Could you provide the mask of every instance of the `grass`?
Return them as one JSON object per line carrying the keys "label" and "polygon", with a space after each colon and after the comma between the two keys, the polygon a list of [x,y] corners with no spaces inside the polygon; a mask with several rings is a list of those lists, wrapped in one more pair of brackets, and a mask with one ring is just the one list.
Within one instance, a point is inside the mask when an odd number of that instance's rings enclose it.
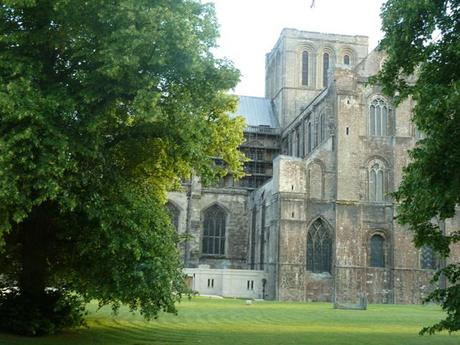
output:
{"label": "grass", "polygon": [[190,301],[184,301],[178,306],[179,316],[162,314],[159,319],[147,322],[138,315],[133,315],[123,307],[115,318],[108,307],[98,311],[95,304],[89,305],[88,328],[77,329],[54,336],[39,338],[27,338],[8,335],[0,333],[0,345],[89,345],[96,344],[119,345],[200,344],[207,345],[238,345],[243,344],[286,345],[290,344],[347,345],[367,344],[372,345],[415,345],[460,344],[460,335],[443,334],[431,336],[419,336],[418,332],[422,326],[431,324],[444,316],[437,306],[390,305],[370,305],[368,311],[357,311],[335,310],[327,303],[306,303],[256,302],[251,305],[246,305],[244,300],[195,298]]}

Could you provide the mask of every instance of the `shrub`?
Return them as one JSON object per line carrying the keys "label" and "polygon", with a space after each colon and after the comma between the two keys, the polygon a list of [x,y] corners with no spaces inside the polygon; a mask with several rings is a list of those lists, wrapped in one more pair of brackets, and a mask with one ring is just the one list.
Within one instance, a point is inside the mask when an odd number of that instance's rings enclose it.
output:
{"label": "shrub", "polygon": [[4,331],[11,332],[16,334],[32,336],[53,334],[65,328],[84,325],[84,319],[85,311],[83,299],[76,295],[61,289],[48,289],[38,298],[33,298],[21,294],[19,290],[9,289],[0,293],[0,329]]}

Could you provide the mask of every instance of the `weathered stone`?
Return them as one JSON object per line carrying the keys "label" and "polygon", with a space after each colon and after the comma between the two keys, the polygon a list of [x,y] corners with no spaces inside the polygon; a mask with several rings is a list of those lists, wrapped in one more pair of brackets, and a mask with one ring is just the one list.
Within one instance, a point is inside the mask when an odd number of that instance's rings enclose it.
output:
{"label": "weathered stone", "polygon": [[[420,251],[413,246],[411,233],[395,222],[395,206],[390,195],[401,182],[403,167],[409,162],[408,151],[416,144],[415,129],[411,121],[412,99],[395,107],[392,100],[383,96],[380,87],[367,84],[369,77],[377,73],[385,55],[375,50],[368,55],[367,37],[325,34],[285,29],[271,52],[266,57],[266,96],[272,103],[280,128],[249,128],[246,133],[245,152],[258,153],[261,164],[269,155],[274,161],[260,169],[255,165],[250,169],[267,177],[268,172],[274,176],[256,189],[226,181],[225,188],[203,188],[195,178],[183,193],[170,193],[170,202],[180,210],[178,232],[191,234],[191,238],[182,248],[186,268],[208,263],[210,268],[262,269],[265,273],[264,297],[270,299],[306,301],[334,301],[338,303],[354,303],[365,295],[370,303],[420,303],[433,288],[430,283],[434,269],[422,269]],[[226,212],[225,251],[222,255],[204,255],[202,251],[203,213],[213,205],[218,205]],[[446,233],[460,227],[460,216],[445,222]],[[302,70],[303,51],[309,54],[306,86]],[[452,261],[460,258],[460,246],[452,248]],[[281,135],[257,135],[259,130],[271,131]],[[324,54],[328,54],[329,70],[324,70]],[[320,233],[318,242],[312,237],[315,229]],[[273,157],[279,146],[283,155]],[[267,151],[250,151],[266,147]]]}

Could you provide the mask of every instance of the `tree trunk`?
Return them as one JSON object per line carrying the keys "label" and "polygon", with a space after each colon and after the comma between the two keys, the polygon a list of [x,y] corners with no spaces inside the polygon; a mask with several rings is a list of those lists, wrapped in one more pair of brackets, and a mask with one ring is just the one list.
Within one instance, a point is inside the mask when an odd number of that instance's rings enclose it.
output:
{"label": "tree trunk", "polygon": [[33,210],[27,220],[21,224],[21,241],[22,249],[21,258],[22,270],[19,276],[18,284],[22,295],[34,301],[39,302],[45,291],[49,274],[49,270],[47,258],[47,235],[49,227],[47,219],[47,213],[41,207]]}

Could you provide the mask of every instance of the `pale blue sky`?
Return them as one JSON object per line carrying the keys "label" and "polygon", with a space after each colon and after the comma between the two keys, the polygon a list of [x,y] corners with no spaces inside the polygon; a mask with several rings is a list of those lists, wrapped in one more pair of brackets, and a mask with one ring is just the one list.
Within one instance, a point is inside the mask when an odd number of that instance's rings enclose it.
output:
{"label": "pale blue sky", "polygon": [[218,42],[220,47],[216,52],[216,56],[225,56],[233,61],[242,74],[241,80],[234,92],[241,95],[264,96],[264,68],[265,54],[270,51],[277,39],[282,29],[286,27],[309,31],[344,34],[369,36],[369,51],[373,49],[382,37],[380,30],[381,23],[379,15],[381,6],[384,0],[315,0],[315,6],[311,8],[311,0],[209,0],[215,3],[217,15],[220,26],[221,37]]}

